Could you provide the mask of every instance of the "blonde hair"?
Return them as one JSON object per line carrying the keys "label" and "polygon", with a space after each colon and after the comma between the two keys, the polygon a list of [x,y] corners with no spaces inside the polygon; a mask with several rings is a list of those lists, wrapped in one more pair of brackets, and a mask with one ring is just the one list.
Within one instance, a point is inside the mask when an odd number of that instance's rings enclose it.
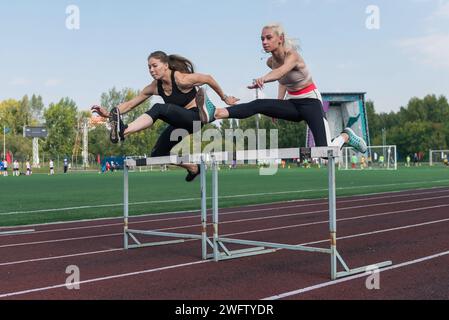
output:
{"label": "blonde hair", "polygon": [[288,49],[292,49],[298,51],[299,51],[300,48],[297,42],[297,39],[295,39],[288,37],[283,27],[280,23],[271,23],[264,26],[263,29],[269,28],[273,30],[278,36],[283,36],[284,40],[283,45]]}

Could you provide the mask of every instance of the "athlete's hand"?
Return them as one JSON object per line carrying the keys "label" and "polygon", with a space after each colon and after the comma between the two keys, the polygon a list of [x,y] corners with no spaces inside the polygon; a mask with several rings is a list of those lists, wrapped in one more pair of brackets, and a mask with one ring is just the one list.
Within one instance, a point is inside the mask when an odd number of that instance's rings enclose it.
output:
{"label": "athlete's hand", "polygon": [[241,100],[233,96],[226,96],[226,99],[223,101],[228,105],[234,105],[239,101]]}
{"label": "athlete's hand", "polygon": [[248,89],[263,89],[265,81],[265,78],[263,77],[256,79],[253,80],[253,84],[249,86],[248,85]]}
{"label": "athlete's hand", "polygon": [[91,109],[92,113],[96,113],[100,116],[104,118],[109,118],[110,114],[108,110],[100,106],[96,105],[95,105],[91,107]]}

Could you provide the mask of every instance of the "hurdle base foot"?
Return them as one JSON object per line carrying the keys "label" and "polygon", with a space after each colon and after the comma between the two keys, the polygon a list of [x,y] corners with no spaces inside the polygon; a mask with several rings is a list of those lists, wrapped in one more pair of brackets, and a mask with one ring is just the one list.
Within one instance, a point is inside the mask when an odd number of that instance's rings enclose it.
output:
{"label": "hurdle base foot", "polygon": [[127,249],[134,249],[146,247],[158,246],[172,244],[181,243],[186,241],[184,240],[170,240],[172,241],[167,241],[155,242],[138,244],[128,245]]}
{"label": "hurdle base foot", "polygon": [[364,273],[378,269],[379,269],[392,265],[392,261],[386,261],[374,264],[361,267],[338,272],[332,275],[332,280],[336,280],[337,279],[346,277],[357,274]]}
{"label": "hurdle base foot", "polygon": [[236,250],[226,250],[226,252],[221,252],[220,251],[218,255],[212,254],[208,254],[206,258],[215,259],[216,261],[234,259],[247,256],[252,256],[262,254],[271,253],[276,251],[276,249],[267,249],[264,247],[251,247],[253,248],[248,248]]}

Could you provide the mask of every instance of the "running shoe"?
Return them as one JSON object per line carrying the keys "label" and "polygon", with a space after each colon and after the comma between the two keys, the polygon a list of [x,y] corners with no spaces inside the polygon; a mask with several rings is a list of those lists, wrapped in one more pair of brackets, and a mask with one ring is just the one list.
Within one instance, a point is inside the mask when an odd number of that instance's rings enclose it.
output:
{"label": "running shoe", "polygon": [[200,119],[203,124],[206,124],[214,121],[215,120],[214,116],[216,107],[213,104],[209,99],[204,89],[200,88],[197,93],[195,98],[196,106],[198,107],[199,111]]}
{"label": "running shoe", "polygon": [[343,130],[344,134],[345,132],[349,137],[349,139],[347,143],[348,145],[361,153],[365,153],[367,150],[367,145],[363,138],[360,137],[356,135],[354,131],[348,127]]}
{"label": "running shoe", "polygon": [[119,109],[116,107],[112,109],[110,113],[109,120],[111,126],[110,137],[110,141],[115,144],[117,143],[125,140],[124,136],[125,126],[122,121]]}
{"label": "running shoe", "polygon": [[185,179],[187,182],[191,182],[192,181],[201,173],[200,166],[201,165],[197,165],[197,171],[198,172],[194,173],[190,171],[188,171],[188,173]]}

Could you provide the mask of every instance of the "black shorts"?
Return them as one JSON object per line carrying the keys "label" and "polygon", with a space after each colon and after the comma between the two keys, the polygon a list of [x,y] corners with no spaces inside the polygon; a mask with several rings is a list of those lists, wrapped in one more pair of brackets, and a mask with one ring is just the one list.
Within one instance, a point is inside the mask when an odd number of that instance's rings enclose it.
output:
{"label": "black shorts", "polygon": [[330,136],[326,130],[326,122],[327,122],[321,101],[319,99],[311,98],[304,98],[302,99],[291,99],[287,100],[273,99],[259,99],[254,101],[233,106],[226,108],[229,113],[229,118],[233,118],[242,119],[247,118],[256,114],[262,114],[271,117],[294,122],[306,121],[313,134],[316,146],[327,146],[331,143]]}
{"label": "black shorts", "polygon": [[[171,149],[176,145],[181,142],[183,138],[201,129],[203,125],[201,123],[198,108],[185,109],[185,108],[171,104],[164,104],[156,103],[151,109],[146,112],[153,120],[154,122],[159,119],[169,124],[161,134],[158,139],[151,153],[151,157],[158,157],[170,155]],[[180,131],[179,133],[172,137],[172,135],[176,129],[184,129],[184,131]]]}

